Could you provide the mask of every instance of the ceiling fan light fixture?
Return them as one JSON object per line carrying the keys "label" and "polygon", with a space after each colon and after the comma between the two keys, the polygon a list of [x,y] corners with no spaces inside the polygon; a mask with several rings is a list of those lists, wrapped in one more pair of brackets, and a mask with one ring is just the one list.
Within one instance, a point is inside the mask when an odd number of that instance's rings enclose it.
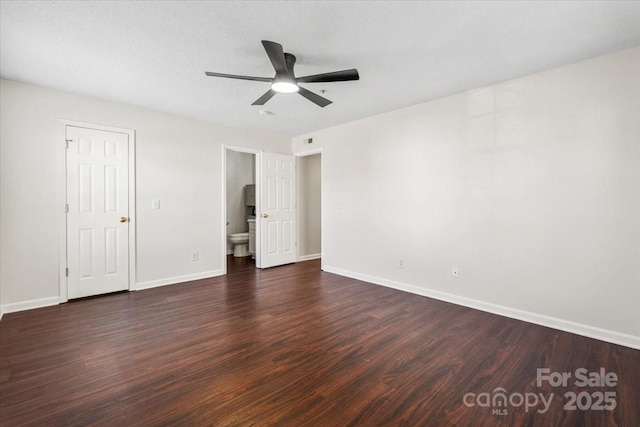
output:
{"label": "ceiling fan light fixture", "polygon": [[299,88],[295,82],[288,80],[275,80],[271,86],[271,89],[279,93],[295,93],[299,91]]}
{"label": "ceiling fan light fixture", "polygon": [[[297,93],[318,106],[324,108],[333,102],[303,87],[298,86],[298,82],[303,83],[319,83],[342,82],[346,81],[359,80],[359,75],[357,69],[351,69],[305,76],[297,78],[295,75],[294,70],[296,59],[295,55],[283,51],[282,45],[271,41],[262,40],[262,44],[271,62],[275,72],[275,78],[249,76],[229,74],[205,71],[206,76],[229,78],[233,79],[248,80],[271,83],[270,89],[250,105],[262,106],[271,99],[278,93]],[[326,92],[322,89],[322,93]]]}

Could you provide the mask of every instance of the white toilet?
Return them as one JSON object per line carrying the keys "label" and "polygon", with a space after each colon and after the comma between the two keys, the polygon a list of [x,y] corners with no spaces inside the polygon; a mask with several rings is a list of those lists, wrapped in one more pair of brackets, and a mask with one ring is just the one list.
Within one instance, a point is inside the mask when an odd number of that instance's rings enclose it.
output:
{"label": "white toilet", "polygon": [[229,235],[229,239],[232,244],[234,244],[234,249],[233,253],[234,257],[245,257],[249,255],[247,250],[247,246],[249,241],[249,232],[243,233],[234,233]]}

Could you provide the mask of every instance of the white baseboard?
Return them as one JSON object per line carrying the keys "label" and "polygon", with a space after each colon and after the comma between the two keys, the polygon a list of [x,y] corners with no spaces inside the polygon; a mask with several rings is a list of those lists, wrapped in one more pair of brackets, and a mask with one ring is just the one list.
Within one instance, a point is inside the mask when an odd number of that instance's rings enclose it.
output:
{"label": "white baseboard", "polygon": [[224,272],[221,268],[220,270],[215,270],[187,275],[179,276],[168,278],[142,282],[136,283],[134,290],[141,290],[170,285],[191,281],[220,276],[224,274]]}
{"label": "white baseboard", "polygon": [[556,329],[636,349],[640,349],[640,337],[599,328],[566,320],[534,313],[464,297],[394,281],[378,277],[327,266],[323,266],[324,271],[391,288],[467,307]]}
{"label": "white baseboard", "polygon": [[[219,276],[224,274],[223,270],[215,270],[211,271],[181,276],[138,283],[130,290],[140,290],[147,289],[190,281]],[[19,302],[15,303],[5,304],[0,307],[0,320],[3,314],[28,310],[57,305],[60,303],[60,298],[57,296]]]}
{"label": "white baseboard", "polygon": [[304,255],[298,256],[297,262],[307,261],[310,260],[317,259],[321,258],[321,253],[317,253],[317,254]]}
{"label": "white baseboard", "polygon": [[42,298],[31,300],[18,302],[14,303],[4,304],[1,309],[2,314],[34,309],[50,306],[57,305],[59,304],[60,300],[59,296],[52,297]]}

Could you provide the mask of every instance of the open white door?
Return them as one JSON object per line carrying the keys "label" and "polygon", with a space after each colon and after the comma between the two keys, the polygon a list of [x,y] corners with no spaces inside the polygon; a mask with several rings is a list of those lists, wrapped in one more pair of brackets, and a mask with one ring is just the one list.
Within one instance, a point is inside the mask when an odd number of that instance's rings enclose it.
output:
{"label": "open white door", "polygon": [[295,158],[291,156],[269,153],[262,153],[260,191],[260,240],[260,268],[266,268],[295,262],[296,253],[295,246]]}
{"label": "open white door", "polygon": [[68,145],[66,162],[67,174],[67,248],[68,270],[68,298],[77,298],[129,289],[129,204],[128,185],[129,139],[128,134],[70,126],[66,127],[66,136]]}

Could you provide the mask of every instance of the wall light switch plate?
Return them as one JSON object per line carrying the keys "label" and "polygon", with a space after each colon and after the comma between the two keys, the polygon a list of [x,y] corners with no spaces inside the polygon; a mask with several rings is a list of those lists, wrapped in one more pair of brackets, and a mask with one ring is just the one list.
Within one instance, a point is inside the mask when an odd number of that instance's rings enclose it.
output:
{"label": "wall light switch plate", "polygon": [[152,200],[152,209],[156,210],[160,209],[160,201],[158,200]]}
{"label": "wall light switch plate", "polygon": [[451,273],[452,277],[458,278],[459,276],[459,271],[458,267],[452,267],[452,269]]}

